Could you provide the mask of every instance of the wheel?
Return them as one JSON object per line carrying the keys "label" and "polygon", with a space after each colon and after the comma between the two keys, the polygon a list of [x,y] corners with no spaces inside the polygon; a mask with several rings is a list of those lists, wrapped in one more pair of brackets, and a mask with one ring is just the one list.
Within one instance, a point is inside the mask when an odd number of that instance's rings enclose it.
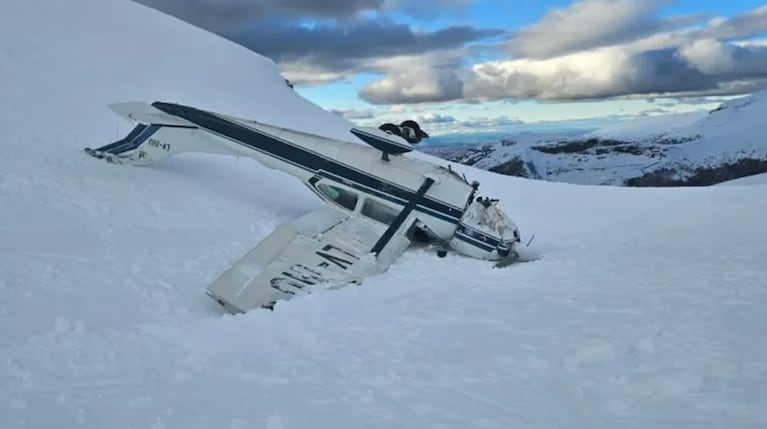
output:
{"label": "wheel", "polygon": [[413,135],[411,143],[415,144],[419,142],[425,138],[429,138],[429,135],[421,129],[420,125],[416,121],[410,120],[404,120],[400,125],[401,128],[411,128],[413,131]]}
{"label": "wheel", "polygon": [[444,258],[447,254],[447,250],[443,249],[441,249],[437,251],[437,256],[440,258]]}
{"label": "wheel", "polygon": [[398,136],[402,136],[401,128],[394,124],[390,123],[386,123],[379,126],[379,129],[389,134],[397,135]]}

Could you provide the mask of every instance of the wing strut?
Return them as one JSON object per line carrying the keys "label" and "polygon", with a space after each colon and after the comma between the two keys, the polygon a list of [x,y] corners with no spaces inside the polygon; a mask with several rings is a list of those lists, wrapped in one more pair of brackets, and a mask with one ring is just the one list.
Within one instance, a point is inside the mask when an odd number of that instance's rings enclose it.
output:
{"label": "wing strut", "polygon": [[392,223],[382,235],[370,251],[378,256],[401,226],[409,215],[414,209],[434,183],[434,179],[430,178],[426,178],[426,179],[413,197],[398,215]]}

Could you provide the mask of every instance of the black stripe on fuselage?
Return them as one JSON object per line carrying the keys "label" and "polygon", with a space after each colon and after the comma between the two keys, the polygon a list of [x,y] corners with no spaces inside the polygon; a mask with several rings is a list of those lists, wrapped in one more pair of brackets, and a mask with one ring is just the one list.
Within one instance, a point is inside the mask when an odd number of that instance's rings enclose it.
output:
{"label": "black stripe on fuselage", "polygon": [[139,124],[123,139],[115,143],[103,147],[95,150],[106,152],[115,155],[119,155],[136,149],[154,134],[161,127],[157,125],[153,125],[147,126],[143,124]]}
{"label": "black stripe on fuselage", "polygon": [[132,142],[135,139],[143,132],[149,127],[144,124],[138,124],[123,138],[119,140],[114,142],[95,149],[96,152],[110,152]]}
{"label": "black stripe on fuselage", "polygon": [[[354,182],[369,189],[379,190],[384,194],[401,200],[403,205],[415,195],[415,191],[387,182],[312,151],[306,149],[260,131],[225,119],[211,113],[191,107],[175,104],[159,102],[153,102],[154,107],[167,113],[184,119],[202,128],[221,135],[254,149],[285,160],[311,172],[328,172],[347,181]],[[423,207],[440,214],[442,218],[452,223],[457,223],[464,211],[432,199],[424,198],[418,206]]]}
{"label": "black stripe on fuselage", "polygon": [[468,236],[462,233],[456,233],[454,237],[464,242],[473,246],[489,252],[495,251],[497,247],[489,245],[489,243],[483,242],[476,239]]}
{"label": "black stripe on fuselage", "polygon": [[194,129],[198,129],[198,127],[194,125],[185,125],[171,124],[167,124],[153,123],[152,126],[162,127],[173,128]]}
{"label": "black stripe on fuselage", "polygon": [[457,230],[457,234],[460,234],[468,238],[494,247],[498,246],[501,242],[497,238],[487,234],[481,231],[463,224],[461,224]]}

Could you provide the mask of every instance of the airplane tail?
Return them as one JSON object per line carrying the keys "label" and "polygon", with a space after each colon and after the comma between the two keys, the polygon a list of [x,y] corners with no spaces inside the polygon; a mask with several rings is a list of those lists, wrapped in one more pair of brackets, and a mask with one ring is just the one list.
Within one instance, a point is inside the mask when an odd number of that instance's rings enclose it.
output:
{"label": "airplane tail", "polygon": [[192,123],[181,118],[166,113],[144,102],[126,102],[112,104],[108,106],[120,116],[136,125],[125,137],[116,141],[94,149],[89,147],[84,149],[87,154],[99,159],[104,159],[110,163],[136,165],[141,166],[153,164],[175,154],[186,152],[195,152],[233,154],[230,149],[213,140]]}

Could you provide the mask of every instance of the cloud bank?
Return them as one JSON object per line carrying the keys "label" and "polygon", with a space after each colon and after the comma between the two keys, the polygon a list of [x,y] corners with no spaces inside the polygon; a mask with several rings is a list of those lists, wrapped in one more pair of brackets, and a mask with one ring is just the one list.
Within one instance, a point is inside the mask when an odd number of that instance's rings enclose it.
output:
{"label": "cloud bank", "polygon": [[537,99],[551,101],[598,99],[610,97],[724,95],[751,92],[767,86],[767,44],[753,40],[767,30],[767,5],[727,19],[717,18],[693,25],[700,17],[680,17],[662,20],[655,17],[667,1],[653,0],[584,0],[573,3],[570,7],[552,11],[539,22],[514,34],[508,44],[513,55],[509,59],[479,63],[452,73],[460,78],[460,82],[451,82],[450,91],[443,90],[440,97],[434,97],[434,90],[419,98],[415,89],[403,90],[407,82],[411,87],[416,80],[402,78],[396,71],[363,89],[361,95],[366,101],[377,104],[427,102],[432,100],[473,102],[508,99]]}
{"label": "cloud bank", "polygon": [[[574,0],[567,6],[549,10],[537,23],[515,30],[458,25],[428,26],[426,31],[413,23],[462,13],[476,0],[137,0],[223,35],[276,61],[287,78],[297,85],[321,84],[349,78],[364,73],[381,76],[359,90],[360,98],[374,105],[390,105],[455,102],[473,103],[491,100],[522,99],[560,101],[625,97],[689,97],[748,93],[767,86],[767,43],[761,39],[767,32],[767,5],[727,18],[698,15],[666,16],[661,13],[673,0]],[[409,15],[408,25],[394,20],[393,16]],[[499,60],[482,60],[489,51]]]}

